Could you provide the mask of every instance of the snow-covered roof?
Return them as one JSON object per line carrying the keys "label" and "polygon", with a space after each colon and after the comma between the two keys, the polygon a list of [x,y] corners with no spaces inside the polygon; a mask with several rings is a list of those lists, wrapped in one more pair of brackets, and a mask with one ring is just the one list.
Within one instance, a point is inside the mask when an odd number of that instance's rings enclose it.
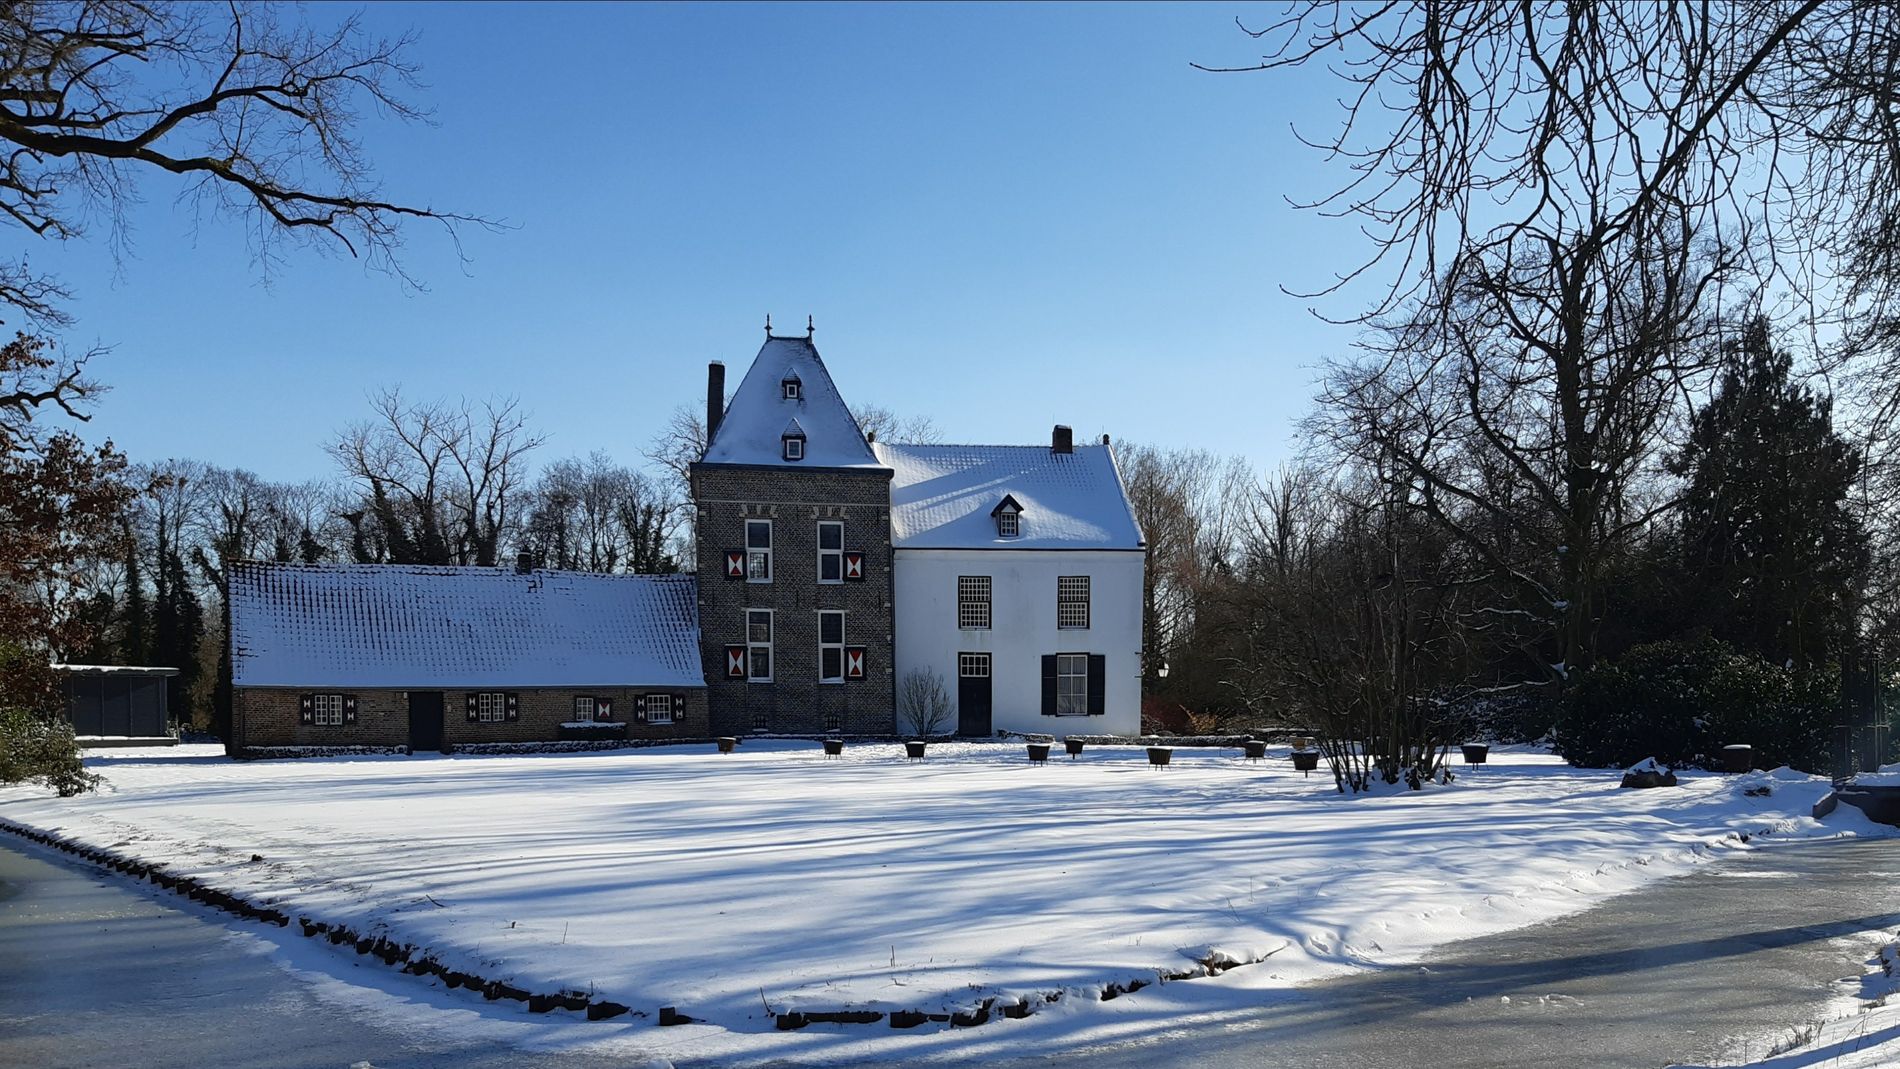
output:
{"label": "snow-covered roof", "polygon": [[539,570],[518,574],[511,569],[382,565],[312,565],[245,562],[234,565],[229,575],[233,678],[237,686],[451,688],[573,686],[703,686],[694,577],[675,575],[617,575]]}
{"label": "snow-covered roof", "polygon": [[[876,468],[881,466],[838,391],[810,338],[769,336],[734,395],[702,459],[702,463],[814,467]],[[801,460],[784,459],[782,437],[801,430],[806,440]],[[790,378],[800,381],[797,399],[785,398],[782,384]]]}
{"label": "snow-covered roof", "polygon": [[[877,457],[893,470],[892,498],[893,545],[898,548],[1138,549],[1145,546],[1109,445],[1076,445],[1070,454],[1055,453],[1047,446],[918,445],[875,443]],[[1019,537],[1000,538],[993,512],[1007,495],[1021,506]]]}

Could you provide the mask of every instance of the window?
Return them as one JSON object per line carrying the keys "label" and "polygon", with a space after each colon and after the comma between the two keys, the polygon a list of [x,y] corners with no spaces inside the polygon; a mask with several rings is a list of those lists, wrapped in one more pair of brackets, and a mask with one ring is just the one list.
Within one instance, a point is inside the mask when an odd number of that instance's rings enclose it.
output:
{"label": "window", "polygon": [[506,694],[502,692],[481,692],[476,695],[476,718],[478,722],[504,722],[506,718]]}
{"label": "window", "polygon": [[1055,716],[1088,715],[1088,654],[1058,654],[1057,659],[1057,687]]}
{"label": "window", "polygon": [[844,525],[842,521],[820,521],[817,526],[818,564],[818,582],[822,584],[838,584],[844,582],[843,551],[843,533]]}
{"label": "window", "polygon": [[1058,628],[1066,630],[1090,628],[1090,576],[1063,576],[1058,578],[1058,593],[1057,618]]}
{"label": "window", "polygon": [[991,576],[958,576],[958,628],[964,630],[988,630],[991,626]]}
{"label": "window", "polygon": [[643,694],[641,698],[641,709],[644,720],[651,724],[671,724],[674,719],[672,694]]}
{"label": "window", "polygon": [[596,704],[594,698],[587,696],[576,696],[573,700],[572,722],[592,722],[595,718]]}
{"label": "window", "polygon": [[845,613],[841,611],[820,611],[818,648],[819,654],[819,681],[827,683],[842,682],[845,677],[844,623]]}
{"label": "window", "polygon": [[748,582],[767,583],[772,582],[772,522],[768,520],[746,520],[746,577]]}
{"label": "window", "polygon": [[312,695],[312,723],[317,726],[342,726],[344,722],[344,695],[340,693],[320,693]]}
{"label": "window", "polygon": [[787,436],[783,440],[783,459],[791,461],[802,460],[804,453],[805,439],[797,437]]}
{"label": "window", "polygon": [[1000,538],[1016,538],[1019,534],[1019,514],[1010,510],[1005,510],[997,514],[998,531]]}
{"label": "window", "polygon": [[960,678],[988,678],[991,674],[991,655],[987,653],[960,653],[958,662]]}
{"label": "window", "polygon": [[795,378],[789,378],[782,381],[782,395],[785,400],[800,400],[802,388],[801,380]]}
{"label": "window", "polygon": [[747,628],[748,680],[755,682],[771,682],[773,678],[772,666],[773,646],[773,611],[768,609],[748,609],[747,614]]}

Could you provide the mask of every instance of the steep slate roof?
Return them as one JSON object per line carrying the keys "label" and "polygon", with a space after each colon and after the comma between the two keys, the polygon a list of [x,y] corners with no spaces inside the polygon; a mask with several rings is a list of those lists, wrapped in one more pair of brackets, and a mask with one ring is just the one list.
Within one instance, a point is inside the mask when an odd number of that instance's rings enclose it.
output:
{"label": "steep slate roof", "polygon": [[313,565],[242,562],[229,570],[233,676],[237,686],[464,688],[631,686],[702,687],[695,580],[691,576],[623,575],[542,571],[521,574],[498,568],[377,565]]}
{"label": "steep slate roof", "polygon": [[[737,389],[701,463],[806,467],[881,468],[809,338],[769,336]],[[794,425],[806,434],[804,460],[790,461],[783,459],[781,437]],[[781,383],[789,377],[801,380],[800,398],[791,401],[783,397]]]}
{"label": "steep slate roof", "polygon": [[[893,470],[892,495],[893,546],[901,548],[1137,549],[1145,546],[1109,445],[1076,445],[1072,454],[1056,454],[1047,446],[918,445],[875,443],[876,455]],[[1007,494],[1022,508],[1019,538],[999,538],[993,512]]]}

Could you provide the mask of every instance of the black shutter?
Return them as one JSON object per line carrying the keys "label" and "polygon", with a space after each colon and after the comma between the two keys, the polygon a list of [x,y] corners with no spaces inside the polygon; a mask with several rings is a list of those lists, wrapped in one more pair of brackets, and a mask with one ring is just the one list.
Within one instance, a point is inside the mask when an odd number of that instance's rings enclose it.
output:
{"label": "black shutter", "polygon": [[613,717],[613,700],[609,698],[600,698],[595,700],[595,716],[597,720],[606,720],[611,721]]}
{"label": "black shutter", "polygon": [[299,724],[309,725],[314,723],[314,695],[309,693],[299,694]]}
{"label": "black shutter", "polygon": [[509,691],[505,696],[506,719],[511,722],[519,719],[519,709],[518,694]]}
{"label": "black shutter", "polygon": [[682,718],[685,712],[686,699],[684,695],[675,693],[672,697],[672,708],[676,719]]}
{"label": "black shutter", "polygon": [[343,718],[346,725],[356,724],[357,720],[358,703],[356,695],[344,695],[343,700]]}
{"label": "black shutter", "polygon": [[1042,715],[1055,715],[1057,711],[1057,657],[1053,655],[1045,655],[1041,658],[1042,666]]}
{"label": "black shutter", "polygon": [[1089,715],[1103,715],[1105,711],[1105,655],[1090,655],[1088,659],[1087,672],[1087,710]]}
{"label": "black shutter", "polygon": [[466,720],[471,723],[476,722],[478,718],[477,705],[478,698],[476,692],[469,692],[465,695],[466,707]]}
{"label": "black shutter", "polygon": [[647,720],[647,714],[646,695],[643,694],[635,696],[635,719],[643,722]]}

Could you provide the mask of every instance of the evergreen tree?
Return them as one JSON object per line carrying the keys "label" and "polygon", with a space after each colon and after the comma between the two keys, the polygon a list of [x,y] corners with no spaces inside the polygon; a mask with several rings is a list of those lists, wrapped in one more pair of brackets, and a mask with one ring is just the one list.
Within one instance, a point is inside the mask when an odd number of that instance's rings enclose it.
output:
{"label": "evergreen tree", "polygon": [[1830,398],[1793,381],[1791,357],[1774,348],[1766,320],[1758,317],[1746,325],[1740,339],[1730,345],[1716,396],[1693,418],[1690,439],[1671,467],[1689,480],[1682,506],[1683,605],[1690,624],[1775,664],[1813,667],[1837,658],[1850,636],[1856,596],[1867,558],[1867,537],[1847,501],[1860,470],[1860,457],[1832,428]]}
{"label": "evergreen tree", "polygon": [[151,608],[145,590],[137,538],[128,521],[124,530],[125,560],[125,603],[118,656],[119,663],[129,665],[145,665],[149,662],[152,640]]}
{"label": "evergreen tree", "polygon": [[187,580],[184,562],[176,547],[168,543],[161,524],[159,540],[159,567],[154,616],[154,636],[152,660],[159,665],[178,669],[178,674],[167,679],[168,703],[174,715],[183,720],[189,721],[188,697],[200,674],[198,651],[204,633],[203,612],[197,596]]}

